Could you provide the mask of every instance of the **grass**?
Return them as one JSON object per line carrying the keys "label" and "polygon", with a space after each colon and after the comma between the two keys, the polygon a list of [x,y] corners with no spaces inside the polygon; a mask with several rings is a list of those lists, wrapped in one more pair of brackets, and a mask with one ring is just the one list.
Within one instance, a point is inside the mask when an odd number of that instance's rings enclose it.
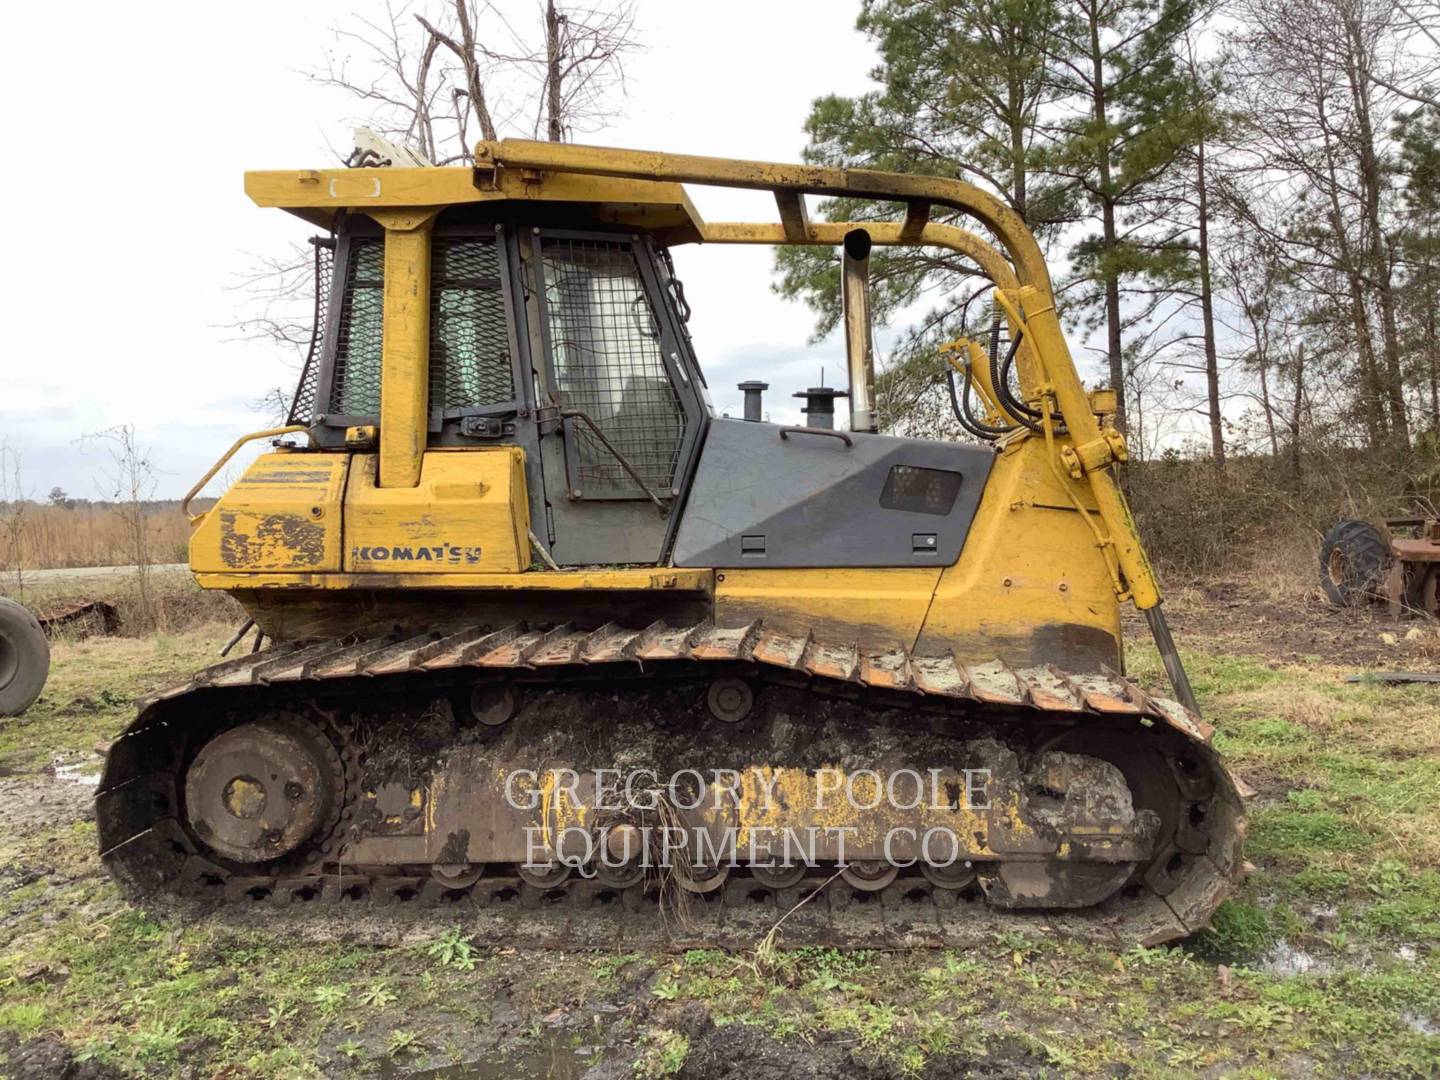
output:
{"label": "grass", "polygon": [[[25,502],[17,552],[9,550],[9,533],[0,533],[0,566],[9,568],[18,564],[31,569],[125,565],[132,560],[129,527],[123,514],[130,512],[110,503],[88,503],[65,507]],[[176,502],[146,504],[146,520],[150,558],[155,563],[185,562],[190,529]],[[197,507],[209,505],[202,500]]]}
{"label": "grass", "polygon": [[[1136,1075],[1425,1076],[1439,1072],[1440,942],[1440,689],[1345,685],[1339,669],[1272,666],[1264,660],[1196,652],[1186,657],[1220,744],[1237,772],[1258,789],[1246,852],[1257,868],[1204,934],[1178,947],[1117,951],[1035,933],[1011,934],[975,950],[907,953],[770,950],[763,959],[720,951],[539,954],[480,946],[461,923],[421,940],[369,946],[304,942],[215,920],[191,924],[156,918],[126,904],[96,866],[94,826],[81,816],[19,818],[11,804],[29,789],[0,789],[0,1073],[5,1047],[46,1038],[130,1075],[369,1075],[481,1059],[507,1062],[508,1075],[543,1075],[561,1060],[585,1066],[611,1054],[638,1076],[672,1077],[692,1062],[733,1057],[755,1037],[797,1061],[819,1054],[843,1071],[900,1077],[992,1070],[1091,1076],[1125,1067]],[[30,715],[0,727],[0,785],[26,784],[57,754],[86,754],[129,721],[131,697],[209,662],[229,627],[217,624],[179,635],[58,644],[51,685]],[[1155,658],[1135,649],[1130,660],[1147,683],[1159,680]]]}

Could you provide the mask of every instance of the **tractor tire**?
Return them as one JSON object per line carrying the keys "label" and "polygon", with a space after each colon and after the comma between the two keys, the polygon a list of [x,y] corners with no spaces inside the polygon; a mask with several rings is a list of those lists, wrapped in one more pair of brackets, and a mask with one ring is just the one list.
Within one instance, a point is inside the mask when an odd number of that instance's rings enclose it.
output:
{"label": "tractor tire", "polygon": [[24,712],[39,696],[47,680],[50,662],[48,642],[39,623],[28,610],[11,600],[0,598],[0,717],[17,716]]}
{"label": "tractor tire", "polygon": [[1390,568],[1392,553],[1388,540],[1377,527],[1365,521],[1345,520],[1334,525],[1323,538],[1320,554],[1320,575],[1322,588],[1330,602],[1337,606],[1356,606],[1379,599],[1381,587]]}

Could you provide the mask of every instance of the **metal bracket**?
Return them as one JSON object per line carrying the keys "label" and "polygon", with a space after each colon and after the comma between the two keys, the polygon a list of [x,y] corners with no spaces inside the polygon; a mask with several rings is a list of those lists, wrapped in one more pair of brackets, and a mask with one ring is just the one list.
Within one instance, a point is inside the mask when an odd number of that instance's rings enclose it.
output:
{"label": "metal bracket", "polygon": [[481,439],[498,439],[515,433],[515,426],[513,422],[507,421],[499,417],[473,415],[461,417],[460,434],[465,437]]}

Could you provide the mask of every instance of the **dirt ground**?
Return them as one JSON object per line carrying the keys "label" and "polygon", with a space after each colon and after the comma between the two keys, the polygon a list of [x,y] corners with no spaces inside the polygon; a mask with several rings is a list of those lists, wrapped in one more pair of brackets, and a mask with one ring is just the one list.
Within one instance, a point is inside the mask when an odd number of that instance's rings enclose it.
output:
{"label": "dirt ground", "polygon": [[[1288,582],[1269,582],[1251,577],[1224,580],[1172,582],[1164,605],[1181,646],[1202,644],[1207,651],[1257,657],[1271,664],[1350,667],[1358,674],[1367,671],[1440,671],[1440,636],[1433,621],[1418,619],[1393,620],[1384,604],[1338,609],[1329,604],[1318,587],[1290,587]],[[1127,641],[1144,643],[1147,633],[1142,617],[1127,611]]]}
{"label": "dirt ground", "polygon": [[[1116,951],[1035,932],[1007,932],[965,949],[851,953],[815,948],[773,953],[765,948],[666,952],[609,948],[540,952],[476,945],[459,917],[372,936],[293,934],[255,920],[183,919],[131,907],[102,873],[89,802],[101,748],[128,722],[133,697],[211,661],[228,628],[217,624],[173,635],[59,644],[45,698],[22,719],[0,723],[0,1075],[15,1077],[237,1077],[302,1076],[619,1078],[1170,1076],[1422,1076],[1440,1071],[1440,686],[1346,685],[1354,671],[1440,669],[1440,627],[1328,608],[1308,597],[1276,601],[1264,583],[1235,581],[1172,587],[1171,619],[1220,749],[1255,788],[1247,855],[1257,866],[1241,893],[1222,908],[1213,930],[1175,947]],[[1131,671],[1146,685],[1159,685],[1159,665],[1136,624],[1128,626]]]}

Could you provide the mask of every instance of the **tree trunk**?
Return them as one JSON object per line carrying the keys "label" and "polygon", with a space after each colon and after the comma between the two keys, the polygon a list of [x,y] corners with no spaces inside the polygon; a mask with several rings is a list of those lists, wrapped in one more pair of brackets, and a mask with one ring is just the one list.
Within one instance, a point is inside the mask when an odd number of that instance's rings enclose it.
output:
{"label": "tree trunk", "polygon": [[[461,29],[461,42],[457,44],[453,40],[443,36],[420,17],[420,21],[432,35],[439,37],[461,59],[466,75],[468,97],[477,117],[483,138],[489,141],[496,141],[497,135],[486,101],[476,56],[476,45],[473,28],[469,16],[468,0],[456,0],[457,19]],[[467,161],[469,152],[466,147]]]}
{"label": "tree trunk", "polygon": [[1024,85],[1020,79],[1013,77],[1008,82],[1008,109],[1011,147],[1012,203],[1015,210],[1022,220],[1026,220],[1027,186],[1027,174],[1025,148],[1026,127],[1023,119]]}
{"label": "tree trunk", "polygon": [[1268,359],[1262,352],[1258,357],[1258,368],[1260,379],[1261,397],[1273,459],[1278,461],[1279,455],[1278,437],[1274,420],[1274,410],[1271,400],[1268,387]]}
{"label": "tree trunk", "polygon": [[1206,174],[1206,145],[1203,138],[1197,143],[1197,168],[1196,172],[1198,215],[1198,256],[1200,276],[1202,323],[1208,405],[1213,457],[1217,466],[1223,470],[1225,463],[1225,450],[1221,411],[1218,359],[1215,330],[1208,230],[1208,190]]}
{"label": "tree trunk", "polygon": [[1294,396],[1290,423],[1291,431],[1291,442],[1290,451],[1292,478],[1297,488],[1300,482],[1302,465],[1300,429],[1303,394],[1303,382],[1305,358],[1305,344],[1301,342],[1297,351],[1293,384]]}
{"label": "tree trunk", "polygon": [[[1324,144],[1328,183],[1326,187],[1330,206],[1330,223],[1335,239],[1339,267],[1346,280],[1361,371],[1363,413],[1370,445],[1376,449],[1387,441],[1388,430],[1385,416],[1381,406],[1381,389],[1369,318],[1364,296],[1364,284],[1356,264],[1339,199],[1340,183],[1328,134]],[[1320,116],[1324,119],[1323,103],[1320,103]]]}
{"label": "tree trunk", "polygon": [[1353,8],[1346,13],[1345,28],[1347,41],[1346,70],[1358,128],[1356,141],[1363,211],[1367,228],[1367,260],[1377,293],[1380,310],[1384,365],[1381,389],[1388,407],[1391,433],[1397,445],[1408,448],[1409,442],[1393,284],[1393,261],[1382,226],[1380,215],[1380,198],[1384,182],[1370,116],[1370,79],[1368,70],[1362,70],[1368,52]]}
{"label": "tree trunk", "polygon": [[[1119,287],[1113,259],[1117,241],[1116,209],[1112,193],[1112,172],[1109,148],[1102,146],[1099,151],[1098,168],[1101,193],[1103,238],[1101,257],[1104,282],[1107,329],[1107,346],[1110,380],[1116,399],[1115,425],[1123,433],[1126,429],[1126,392],[1122,342]],[[1100,36],[1098,11],[1092,8],[1088,10],[1093,81],[1093,114],[1098,131],[1105,131],[1108,125],[1104,56]]]}
{"label": "tree trunk", "polygon": [[545,15],[547,61],[547,135],[550,142],[563,142],[561,78],[561,46],[560,29],[562,18],[557,11],[554,0],[547,0]]}
{"label": "tree trunk", "polygon": [[1425,284],[1426,336],[1431,406],[1431,429],[1440,433],[1440,338],[1437,334],[1437,295],[1434,266],[1427,252],[1424,279]]}

